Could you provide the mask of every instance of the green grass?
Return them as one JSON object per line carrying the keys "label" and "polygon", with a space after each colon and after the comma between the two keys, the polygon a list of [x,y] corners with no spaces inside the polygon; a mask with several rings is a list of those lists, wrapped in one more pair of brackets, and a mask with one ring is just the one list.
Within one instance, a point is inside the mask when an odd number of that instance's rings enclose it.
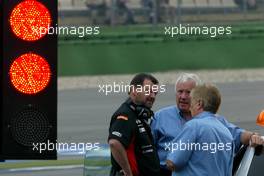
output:
{"label": "green grass", "polygon": [[[100,30],[102,34],[109,34],[124,33],[143,32],[158,32],[163,31],[165,26],[178,26],[175,24],[165,24],[156,26],[148,25],[140,25],[122,26],[114,26],[116,27],[102,26]],[[218,26],[216,25],[223,26],[232,26],[233,30],[236,30],[248,28],[253,28],[264,27],[264,23],[262,21],[261,23],[257,22],[246,22],[248,23],[230,24],[211,24],[211,26]],[[192,26],[210,26],[210,23],[209,25],[201,24],[189,24]]]}
{"label": "green grass", "polygon": [[[156,26],[151,25],[147,24],[148,25],[133,25],[123,26],[125,25],[119,26],[113,26],[115,27],[107,26],[100,26],[100,33],[101,35],[118,34],[122,34],[141,33],[150,33],[157,32],[159,33],[164,31],[164,27],[167,26],[178,26],[175,24],[160,24]],[[217,24],[215,25],[226,26],[232,26],[233,30],[238,30],[243,29],[264,27],[264,23],[262,22],[246,22],[244,23],[242,22],[238,24]],[[191,26],[204,25],[206,24],[191,24]],[[62,35],[59,37],[63,37],[66,35]],[[212,24],[210,24],[213,26],[216,26]],[[207,25],[205,26],[209,26],[211,25]]]}
{"label": "green grass", "polygon": [[226,36],[214,39],[202,36],[184,36],[180,38],[169,38],[163,35],[164,30],[161,25],[156,28],[147,25],[133,26],[121,26],[113,28],[107,27],[102,28],[99,38],[82,40],[82,39],[59,40],[59,76],[87,75],[118,74],[142,72],[150,72],[165,71],[181,69],[188,69],[192,70],[203,69],[228,69],[255,68],[264,67],[263,57],[264,59],[264,27],[263,23],[245,23],[247,24],[233,25],[233,33],[231,37]]}
{"label": "green grass", "polygon": [[0,163],[0,169],[14,169],[21,168],[36,167],[53,166],[57,166],[74,165],[80,165],[84,163],[83,159],[74,159],[70,160],[53,160],[35,161],[30,161],[10,163],[4,163],[6,162]]}
{"label": "green grass", "polygon": [[135,73],[136,72],[150,72],[183,69],[223,69],[254,68],[264,67],[263,57],[264,59],[264,38],[257,38],[253,39],[242,39],[226,40],[182,41],[142,43],[130,44],[108,44],[88,45],[84,43],[77,43],[73,45],[61,45],[59,48],[59,75],[84,75],[107,74]]}
{"label": "green grass", "polygon": [[111,164],[109,157],[108,159],[93,159],[85,160],[84,165],[87,166],[110,166]]}
{"label": "green grass", "polygon": [[109,166],[110,164],[110,160],[108,159],[98,159],[95,158],[91,159],[86,159],[84,162],[84,159],[74,159],[68,160],[70,159],[58,160],[46,160],[28,161],[24,161],[12,163],[4,163],[6,162],[0,163],[0,169],[15,169],[22,168],[37,167],[56,166],[75,165],[83,165],[85,164],[87,166]]}

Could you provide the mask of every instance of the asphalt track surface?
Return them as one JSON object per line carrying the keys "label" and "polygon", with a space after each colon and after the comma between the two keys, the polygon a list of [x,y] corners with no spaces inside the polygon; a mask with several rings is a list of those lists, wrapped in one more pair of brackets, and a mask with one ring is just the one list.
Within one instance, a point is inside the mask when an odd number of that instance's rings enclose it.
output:
{"label": "asphalt track surface", "polygon": [[[82,142],[89,143],[98,142],[102,144],[106,143],[108,131],[108,127],[110,120],[112,114],[127,97],[127,93],[113,93],[107,96],[102,93],[99,93],[99,88],[91,88],[83,90],[68,90],[60,91],[58,97],[58,136],[59,142]],[[256,117],[261,110],[264,109],[264,82],[238,82],[236,83],[219,83],[217,85],[221,92],[222,96],[222,104],[219,113],[225,116],[228,120],[245,129],[259,132],[264,135],[264,127],[260,127],[255,124]],[[0,174],[2,176],[25,176],[23,175],[32,176],[58,176],[62,175],[67,176],[73,176],[82,175],[82,169],[76,169],[36,172],[10,173]],[[156,110],[166,106],[175,104],[175,99],[174,86],[168,85],[166,88],[166,92],[158,95],[153,109]]]}
{"label": "asphalt track surface", "polygon": [[[109,123],[113,112],[114,112],[127,97],[127,93],[113,93],[107,96],[102,93],[99,93],[99,88],[91,88],[84,90],[67,90],[59,92],[59,97],[58,132],[59,140],[65,142],[95,142],[106,143]],[[240,82],[238,83],[222,83],[217,84],[222,95],[222,103],[219,114],[223,115],[230,121],[244,128],[252,130],[262,130],[264,136],[264,128],[257,127],[255,123],[256,117],[261,110],[264,109],[264,82]],[[174,86],[166,86],[166,92],[158,95],[153,109],[156,110],[166,106],[175,104],[175,99]]]}

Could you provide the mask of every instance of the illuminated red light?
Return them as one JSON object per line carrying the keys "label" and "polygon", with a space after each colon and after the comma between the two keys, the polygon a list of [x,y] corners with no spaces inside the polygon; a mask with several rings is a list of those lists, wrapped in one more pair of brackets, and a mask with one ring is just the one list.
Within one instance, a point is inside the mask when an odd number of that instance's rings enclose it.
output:
{"label": "illuminated red light", "polygon": [[29,53],[22,55],[15,60],[12,64],[9,72],[11,81],[15,88],[19,91],[26,94],[35,94],[44,89],[48,84],[50,80],[51,76],[51,72],[50,67],[48,63],[45,59],[38,55],[32,53]]}
{"label": "illuminated red light", "polygon": [[39,2],[35,0],[25,0],[17,5],[12,11],[10,18],[10,22],[11,28],[15,35],[20,38],[27,41],[34,41],[39,39],[46,35],[48,31],[49,26],[51,25],[51,16],[49,11],[44,5]]}

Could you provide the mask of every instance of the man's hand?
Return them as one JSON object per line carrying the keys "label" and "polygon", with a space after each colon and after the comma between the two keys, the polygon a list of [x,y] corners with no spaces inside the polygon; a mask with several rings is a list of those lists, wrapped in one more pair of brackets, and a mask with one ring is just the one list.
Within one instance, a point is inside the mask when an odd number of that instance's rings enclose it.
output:
{"label": "man's hand", "polygon": [[166,163],[167,167],[170,171],[174,171],[175,170],[175,166],[173,162],[169,160],[166,160]]}
{"label": "man's hand", "polygon": [[120,173],[121,176],[132,176],[134,175],[130,172],[131,173],[127,173],[123,170],[121,170]]}
{"label": "man's hand", "polygon": [[126,151],[124,147],[118,140],[114,139],[111,139],[107,142],[109,142],[111,152],[113,156],[119,165],[121,166],[122,170],[120,173],[120,175],[123,174],[125,176],[133,176],[129,163],[127,156]]}
{"label": "man's hand", "polygon": [[255,147],[259,145],[264,145],[264,141],[261,136],[256,133],[255,133],[251,135],[250,139],[249,144],[251,147]]}
{"label": "man's hand", "polygon": [[259,145],[263,145],[264,143],[263,138],[261,138],[261,136],[257,133],[256,133],[249,131],[245,131],[241,134],[240,141],[241,143],[245,145],[248,145],[252,147],[255,147]]}

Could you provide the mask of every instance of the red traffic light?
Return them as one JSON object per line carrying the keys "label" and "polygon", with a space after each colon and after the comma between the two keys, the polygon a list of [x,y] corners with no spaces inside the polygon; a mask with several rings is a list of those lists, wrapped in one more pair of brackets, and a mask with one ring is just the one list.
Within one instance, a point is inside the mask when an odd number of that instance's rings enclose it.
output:
{"label": "red traffic light", "polygon": [[45,143],[51,143],[55,144],[57,141],[57,70],[58,60],[57,56],[58,50],[58,38],[56,25],[58,21],[58,0],[0,0],[0,20],[1,26],[0,30],[1,40],[0,54],[1,62],[0,76],[1,82],[1,93],[0,142],[0,159],[11,159],[15,160],[28,159],[57,159],[57,149],[47,150],[40,152],[33,151],[34,144]]}
{"label": "red traffic light", "polygon": [[51,24],[51,16],[49,10],[41,3],[35,0],[25,0],[18,4],[12,11],[10,18],[10,22],[11,28],[15,35],[20,38],[27,41],[34,41],[39,39],[46,35],[48,31],[48,29]]}
{"label": "red traffic light", "polygon": [[46,60],[40,56],[36,54],[31,53],[27,53],[27,54],[22,55],[16,59],[14,61],[12,64],[9,72],[11,81],[15,88],[19,91],[26,94],[35,94],[39,92],[45,88],[48,84],[50,80],[51,74],[50,66]]}

